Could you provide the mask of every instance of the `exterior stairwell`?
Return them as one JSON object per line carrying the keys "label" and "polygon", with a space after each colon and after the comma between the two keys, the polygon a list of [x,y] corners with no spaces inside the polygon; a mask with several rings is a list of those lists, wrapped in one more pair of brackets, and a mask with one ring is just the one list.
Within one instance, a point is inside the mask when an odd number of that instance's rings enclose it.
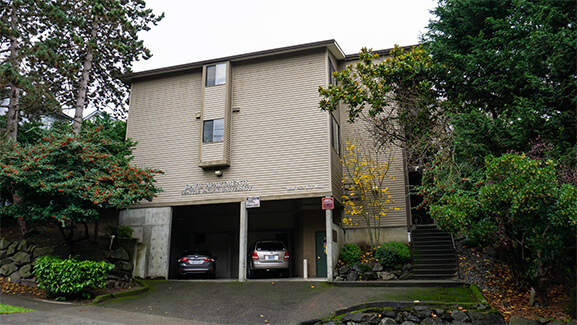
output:
{"label": "exterior stairwell", "polygon": [[413,262],[415,279],[420,280],[436,280],[449,279],[456,275],[458,269],[457,258],[452,235],[438,229],[436,225],[432,224],[430,225],[415,225],[411,233],[412,240]]}

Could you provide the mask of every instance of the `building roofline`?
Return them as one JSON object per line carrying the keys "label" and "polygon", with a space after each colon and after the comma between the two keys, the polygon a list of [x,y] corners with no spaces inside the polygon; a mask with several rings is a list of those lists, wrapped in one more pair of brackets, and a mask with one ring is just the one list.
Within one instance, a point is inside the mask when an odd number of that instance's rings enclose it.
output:
{"label": "building roofline", "polygon": [[215,63],[227,61],[236,62],[275,55],[320,48],[326,48],[339,60],[343,60],[347,57],[335,40],[327,40],[323,41],[302,44],[278,48],[224,57],[166,67],[119,75],[119,79],[129,84],[132,80],[140,78],[156,76],[171,73],[184,71],[201,67],[205,65]]}
{"label": "building roofline", "polygon": [[[373,50],[373,53],[379,54],[379,56],[384,56],[389,55],[393,48],[388,49],[378,50]],[[347,54],[344,59],[346,61],[351,61],[358,60],[359,58],[359,53],[355,53],[357,54]],[[400,47],[404,50],[410,50],[415,47],[420,45],[421,44],[416,44],[414,45],[402,46]]]}

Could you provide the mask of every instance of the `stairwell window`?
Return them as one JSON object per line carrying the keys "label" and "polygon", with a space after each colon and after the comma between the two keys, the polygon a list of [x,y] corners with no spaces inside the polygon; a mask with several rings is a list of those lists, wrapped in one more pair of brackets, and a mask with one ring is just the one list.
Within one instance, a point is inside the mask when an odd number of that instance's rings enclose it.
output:
{"label": "stairwell window", "polygon": [[219,142],[223,141],[224,137],[224,119],[217,119],[213,120],[208,120],[203,122],[203,143]]}
{"label": "stairwell window", "polygon": [[338,84],[337,80],[333,75],[333,74],[336,70],[332,63],[332,62],[329,58],[329,64],[328,62],[329,68],[329,84],[332,85],[336,86]]}
{"label": "stairwell window", "polygon": [[221,85],[226,83],[226,63],[222,63],[222,64],[213,65],[209,66],[206,67],[206,85],[207,87],[212,86]]}
{"label": "stairwell window", "polygon": [[340,127],[336,119],[333,115],[331,115],[332,119],[331,128],[331,144],[335,151],[340,155]]}

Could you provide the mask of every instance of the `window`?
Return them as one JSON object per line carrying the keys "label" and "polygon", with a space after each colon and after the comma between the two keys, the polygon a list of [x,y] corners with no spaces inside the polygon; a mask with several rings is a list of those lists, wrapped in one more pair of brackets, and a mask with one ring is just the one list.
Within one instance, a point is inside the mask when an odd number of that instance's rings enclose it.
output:
{"label": "window", "polygon": [[333,74],[336,70],[333,65],[331,60],[329,58],[329,84],[332,85],[336,86],[337,85],[337,81]]}
{"label": "window", "polygon": [[216,119],[214,120],[208,120],[203,122],[203,143],[218,142],[223,141],[224,137],[224,119]]}
{"label": "window", "polygon": [[206,67],[206,86],[212,86],[225,84],[226,80],[226,63],[222,63],[224,64],[211,65]]}
{"label": "window", "polygon": [[338,154],[340,155],[340,127],[337,122],[334,116],[331,114],[332,121],[331,126],[331,144]]}

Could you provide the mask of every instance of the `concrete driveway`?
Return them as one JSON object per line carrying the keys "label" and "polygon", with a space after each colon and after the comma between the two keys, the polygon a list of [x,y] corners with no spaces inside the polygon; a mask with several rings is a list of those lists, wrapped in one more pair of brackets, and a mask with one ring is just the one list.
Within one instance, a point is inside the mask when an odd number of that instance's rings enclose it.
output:
{"label": "concrete driveway", "polygon": [[244,282],[226,281],[175,280],[163,281],[149,281],[150,291],[137,296],[122,298],[96,305],[60,304],[34,301],[12,296],[0,296],[2,303],[21,306],[37,310],[33,312],[10,315],[0,315],[0,323],[7,324],[176,324],[298,324],[304,321],[328,316],[334,311],[369,302],[383,301],[385,297],[402,296],[407,287],[345,287],[329,285],[321,281],[299,281],[268,279]]}

